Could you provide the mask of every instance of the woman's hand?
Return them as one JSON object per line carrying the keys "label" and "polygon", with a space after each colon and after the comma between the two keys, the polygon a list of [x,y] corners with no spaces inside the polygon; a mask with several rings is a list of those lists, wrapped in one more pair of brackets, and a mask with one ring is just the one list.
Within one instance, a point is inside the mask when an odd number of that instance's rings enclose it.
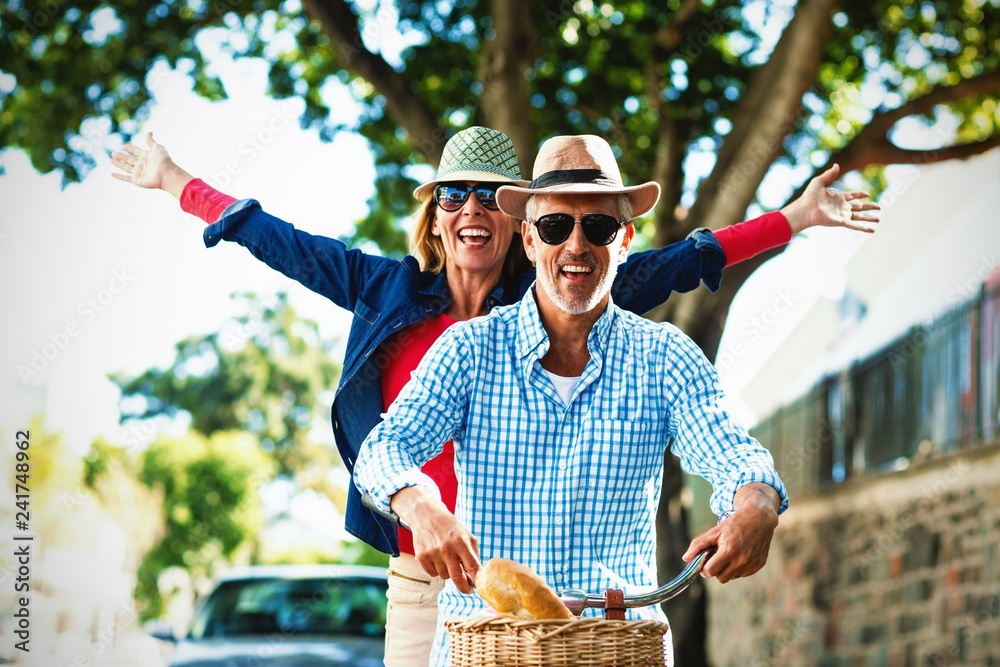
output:
{"label": "woman's hand", "polygon": [[861,191],[844,192],[828,188],[839,176],[839,165],[834,164],[831,168],[811,179],[802,195],[781,210],[791,226],[793,235],[813,226],[842,227],[871,234],[879,220],[877,213],[868,213],[880,209],[879,204],[869,201],[860,201],[869,197],[868,193]]}
{"label": "woman's hand", "polygon": [[170,193],[179,199],[184,187],[194,178],[174,163],[165,148],[154,140],[151,131],[145,135],[148,151],[130,143],[125,145],[112,155],[112,164],[125,173],[112,173],[113,178],[131,183],[139,187],[150,189],[161,189]]}

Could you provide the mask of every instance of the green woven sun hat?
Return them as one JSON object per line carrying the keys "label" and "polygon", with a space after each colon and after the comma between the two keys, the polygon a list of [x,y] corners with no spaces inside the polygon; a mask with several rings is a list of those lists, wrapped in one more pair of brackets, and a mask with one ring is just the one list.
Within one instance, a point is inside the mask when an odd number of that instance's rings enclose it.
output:
{"label": "green woven sun hat", "polygon": [[434,179],[417,187],[412,194],[420,201],[426,201],[432,194],[434,188],[438,183],[454,181],[495,182],[507,182],[513,185],[526,185],[528,181],[522,180],[512,141],[503,132],[480,126],[473,126],[457,133],[449,139],[446,144]]}

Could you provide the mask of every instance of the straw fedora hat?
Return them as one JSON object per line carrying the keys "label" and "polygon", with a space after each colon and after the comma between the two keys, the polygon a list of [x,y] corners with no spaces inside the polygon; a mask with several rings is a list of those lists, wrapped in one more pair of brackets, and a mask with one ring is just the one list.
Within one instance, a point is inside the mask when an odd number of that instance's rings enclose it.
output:
{"label": "straw fedora hat", "polygon": [[526,187],[504,186],[497,191],[498,206],[504,213],[521,220],[526,219],[525,208],[529,196],[546,193],[577,194],[628,195],[633,205],[633,217],[639,217],[653,208],[659,199],[660,187],[655,181],[629,187],[623,185],[619,168],[610,145],[603,138],[593,135],[563,136],[552,137],[541,145],[534,164],[532,181]]}
{"label": "straw fedora hat", "polygon": [[474,126],[459,132],[450,138],[444,148],[435,179],[421,185],[414,190],[413,195],[417,200],[426,201],[432,194],[434,187],[441,182],[454,181],[498,182],[509,182],[525,186],[528,181],[522,180],[517,159],[512,141],[503,132],[480,126]]}

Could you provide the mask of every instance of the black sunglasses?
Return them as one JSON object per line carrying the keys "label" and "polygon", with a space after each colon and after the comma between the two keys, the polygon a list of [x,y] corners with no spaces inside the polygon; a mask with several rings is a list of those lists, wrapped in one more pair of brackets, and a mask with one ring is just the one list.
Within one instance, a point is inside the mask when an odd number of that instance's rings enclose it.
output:
{"label": "black sunglasses", "polygon": [[565,242],[571,234],[574,226],[577,222],[581,225],[584,235],[591,244],[604,246],[611,243],[617,235],[620,228],[626,224],[627,220],[619,220],[611,215],[592,213],[582,215],[578,221],[570,213],[554,213],[542,216],[533,222],[538,232],[539,238],[545,243],[551,245],[557,245]]}
{"label": "black sunglasses", "polygon": [[472,192],[483,207],[490,210],[498,210],[496,199],[497,189],[506,183],[499,183],[485,182],[472,185],[459,182],[447,182],[438,184],[434,189],[433,196],[439,207],[446,211],[453,212],[462,208]]}

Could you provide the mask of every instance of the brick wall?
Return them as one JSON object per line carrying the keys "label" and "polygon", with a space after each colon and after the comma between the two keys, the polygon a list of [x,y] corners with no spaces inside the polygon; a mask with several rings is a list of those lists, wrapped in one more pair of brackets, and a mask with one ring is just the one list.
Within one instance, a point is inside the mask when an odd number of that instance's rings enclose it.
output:
{"label": "brick wall", "polygon": [[766,567],[753,577],[723,585],[709,581],[709,650],[713,666],[872,666],[935,667],[947,665],[1000,665],[1000,444],[919,464],[901,472],[863,477],[819,493],[792,498],[792,508],[782,516]]}

